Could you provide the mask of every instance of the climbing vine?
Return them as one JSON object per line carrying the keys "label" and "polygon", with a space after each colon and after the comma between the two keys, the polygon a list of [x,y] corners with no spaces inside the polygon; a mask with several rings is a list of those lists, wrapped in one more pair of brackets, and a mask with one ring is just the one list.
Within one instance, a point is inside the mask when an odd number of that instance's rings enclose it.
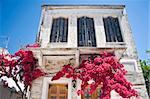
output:
{"label": "climbing vine", "polygon": [[[23,95],[25,95],[27,90],[27,88],[31,86],[33,81],[34,80],[40,77],[45,75],[45,74],[38,66],[38,61],[34,56],[32,51],[28,50],[19,50],[19,51],[14,54],[15,55],[7,54],[0,54],[0,77],[2,80],[4,86],[7,87],[8,85],[8,84],[7,80],[3,79],[4,78],[11,78],[15,83],[19,90],[22,94]],[[24,90],[22,90],[21,86],[18,84],[20,83],[24,84]],[[32,46],[28,45],[27,47],[38,47],[37,43],[35,46],[33,44]]]}
{"label": "climbing vine", "polygon": [[[92,94],[96,89],[99,85],[102,85],[101,89],[102,91],[102,93],[100,97],[102,99],[110,99],[110,94],[112,90],[115,90],[118,94],[124,98],[129,98],[133,96],[135,96],[137,97],[138,95],[136,90],[132,89],[132,84],[128,81],[126,80],[125,75],[128,72],[122,67],[124,67],[123,65],[119,63],[119,62],[116,58],[112,53],[102,52],[104,53],[100,53],[100,54],[98,57],[86,59],[82,61],[82,63],[78,66],[80,67],[74,67],[70,65],[72,64],[64,65],[62,69],[62,70],[57,73],[56,74],[52,79],[53,80],[51,81],[60,79],[62,77],[71,78],[74,80],[80,79],[82,81],[81,88],[81,89],[77,91],[78,95],[83,94],[84,94],[84,91],[86,91],[90,94]],[[90,90],[88,90],[87,86],[90,86]],[[92,81],[90,84],[89,81]]]}

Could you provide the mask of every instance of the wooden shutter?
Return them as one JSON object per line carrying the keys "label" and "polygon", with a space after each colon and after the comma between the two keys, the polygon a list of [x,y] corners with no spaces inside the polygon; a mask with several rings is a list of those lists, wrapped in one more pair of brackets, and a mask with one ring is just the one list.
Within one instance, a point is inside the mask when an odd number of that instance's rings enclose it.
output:
{"label": "wooden shutter", "polygon": [[63,22],[63,35],[61,43],[62,42],[67,42],[68,32],[68,19],[64,19]]}
{"label": "wooden shutter", "polygon": [[86,40],[85,36],[86,28],[86,21],[85,17],[82,17],[81,19],[82,27],[81,25],[82,29],[82,34],[81,32],[83,46],[86,46]]}
{"label": "wooden shutter", "polygon": [[86,28],[87,36],[86,34],[87,42],[86,40],[87,44],[86,46],[92,46],[92,42],[91,33],[91,28],[92,30],[91,26],[92,22],[91,24],[91,18],[88,18],[87,16],[86,21]]}
{"label": "wooden shutter", "polygon": [[55,39],[56,37],[56,42],[59,42],[59,38],[60,30],[60,18],[58,18],[56,23],[57,31],[56,29],[57,33],[56,31],[56,36]]}
{"label": "wooden shutter", "polygon": [[110,34],[111,42],[116,42],[114,30],[113,32],[113,25],[111,19],[111,17],[108,17],[107,20],[109,32]]}
{"label": "wooden shutter", "polygon": [[91,46],[96,47],[96,40],[95,31],[94,22],[93,18],[88,18],[89,29],[88,27],[89,31],[88,29],[89,33],[88,31],[89,35],[89,41],[92,43]]}
{"label": "wooden shutter", "polygon": [[93,18],[83,17],[79,18],[78,19],[77,26],[78,30],[77,28],[78,34],[78,46],[91,46],[95,47],[96,45],[96,40],[95,33],[94,22]]}
{"label": "wooden shutter", "polygon": [[84,35],[83,35],[85,39],[84,42],[84,46],[88,46],[88,42],[89,36],[87,24],[88,24],[87,19],[87,17],[83,17],[84,25]]}
{"label": "wooden shutter", "polygon": [[68,85],[64,84],[50,84],[49,87],[48,95],[48,99],[68,99]]}
{"label": "wooden shutter", "polygon": [[123,42],[123,41],[120,28],[118,18],[108,17],[107,18],[103,18],[104,25],[106,37],[106,41],[109,42]]}
{"label": "wooden shutter", "polygon": [[59,18],[60,23],[59,21],[59,28],[60,26],[59,31],[59,41],[62,42],[63,40],[64,28],[64,19],[63,18]]}
{"label": "wooden shutter", "polygon": [[78,46],[83,46],[83,40],[84,42],[83,33],[83,26],[84,24],[81,18],[78,18],[77,22],[77,26],[78,36]]}
{"label": "wooden shutter", "polygon": [[50,42],[67,42],[68,30],[68,19],[62,18],[56,18],[58,19],[53,19],[52,27],[51,32],[50,38]]}
{"label": "wooden shutter", "polygon": [[50,42],[56,42],[57,29],[57,25],[56,27],[57,23],[57,20],[55,19],[53,19],[51,32],[50,38]]}
{"label": "wooden shutter", "polygon": [[109,32],[109,28],[107,20],[107,18],[103,18],[104,25],[106,37],[106,41],[109,42],[111,42],[110,33]]}
{"label": "wooden shutter", "polygon": [[114,21],[116,29],[116,35],[118,42],[123,42],[123,40],[121,32],[119,23],[118,18],[114,18]]}

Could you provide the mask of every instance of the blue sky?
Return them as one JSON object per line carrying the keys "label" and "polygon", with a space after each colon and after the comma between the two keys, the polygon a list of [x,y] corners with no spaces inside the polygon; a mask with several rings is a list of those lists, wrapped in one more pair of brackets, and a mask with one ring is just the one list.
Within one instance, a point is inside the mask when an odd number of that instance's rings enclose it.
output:
{"label": "blue sky", "polygon": [[150,39],[149,22],[149,7],[150,4],[149,0],[0,0],[0,36],[7,36],[9,37],[9,41],[8,48],[10,53],[14,53],[15,52],[23,45],[29,44],[35,42],[35,38],[38,31],[39,22],[40,18],[41,10],[41,5],[44,4],[122,4],[126,5],[126,8],[128,15],[129,22],[131,26],[133,35],[137,48],[140,60],[141,59],[146,59],[148,55],[144,52],[148,49],[150,49]]}

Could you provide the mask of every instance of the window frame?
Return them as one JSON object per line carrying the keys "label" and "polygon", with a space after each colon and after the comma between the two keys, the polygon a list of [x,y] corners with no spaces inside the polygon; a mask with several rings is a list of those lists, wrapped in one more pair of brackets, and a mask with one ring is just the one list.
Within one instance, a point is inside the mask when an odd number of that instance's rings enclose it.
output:
{"label": "window frame", "polygon": [[[130,71],[126,70],[129,72],[139,72],[137,61],[134,59],[121,59],[120,62],[121,64],[125,65],[126,63],[133,63],[134,65],[135,70],[134,71]],[[125,69],[125,66],[124,67]],[[125,64],[124,64],[124,63],[125,63]]]}

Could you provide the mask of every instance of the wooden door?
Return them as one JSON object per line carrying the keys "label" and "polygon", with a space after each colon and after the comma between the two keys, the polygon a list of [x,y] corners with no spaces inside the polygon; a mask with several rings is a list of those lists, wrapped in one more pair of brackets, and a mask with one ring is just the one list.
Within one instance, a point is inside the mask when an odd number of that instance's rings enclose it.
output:
{"label": "wooden door", "polygon": [[67,99],[68,95],[68,85],[66,84],[50,84],[49,87],[48,95],[48,99]]}
{"label": "wooden door", "polygon": [[81,99],[100,99],[101,88],[98,87],[92,94],[89,94],[86,92],[85,91],[83,95],[81,95]]}

